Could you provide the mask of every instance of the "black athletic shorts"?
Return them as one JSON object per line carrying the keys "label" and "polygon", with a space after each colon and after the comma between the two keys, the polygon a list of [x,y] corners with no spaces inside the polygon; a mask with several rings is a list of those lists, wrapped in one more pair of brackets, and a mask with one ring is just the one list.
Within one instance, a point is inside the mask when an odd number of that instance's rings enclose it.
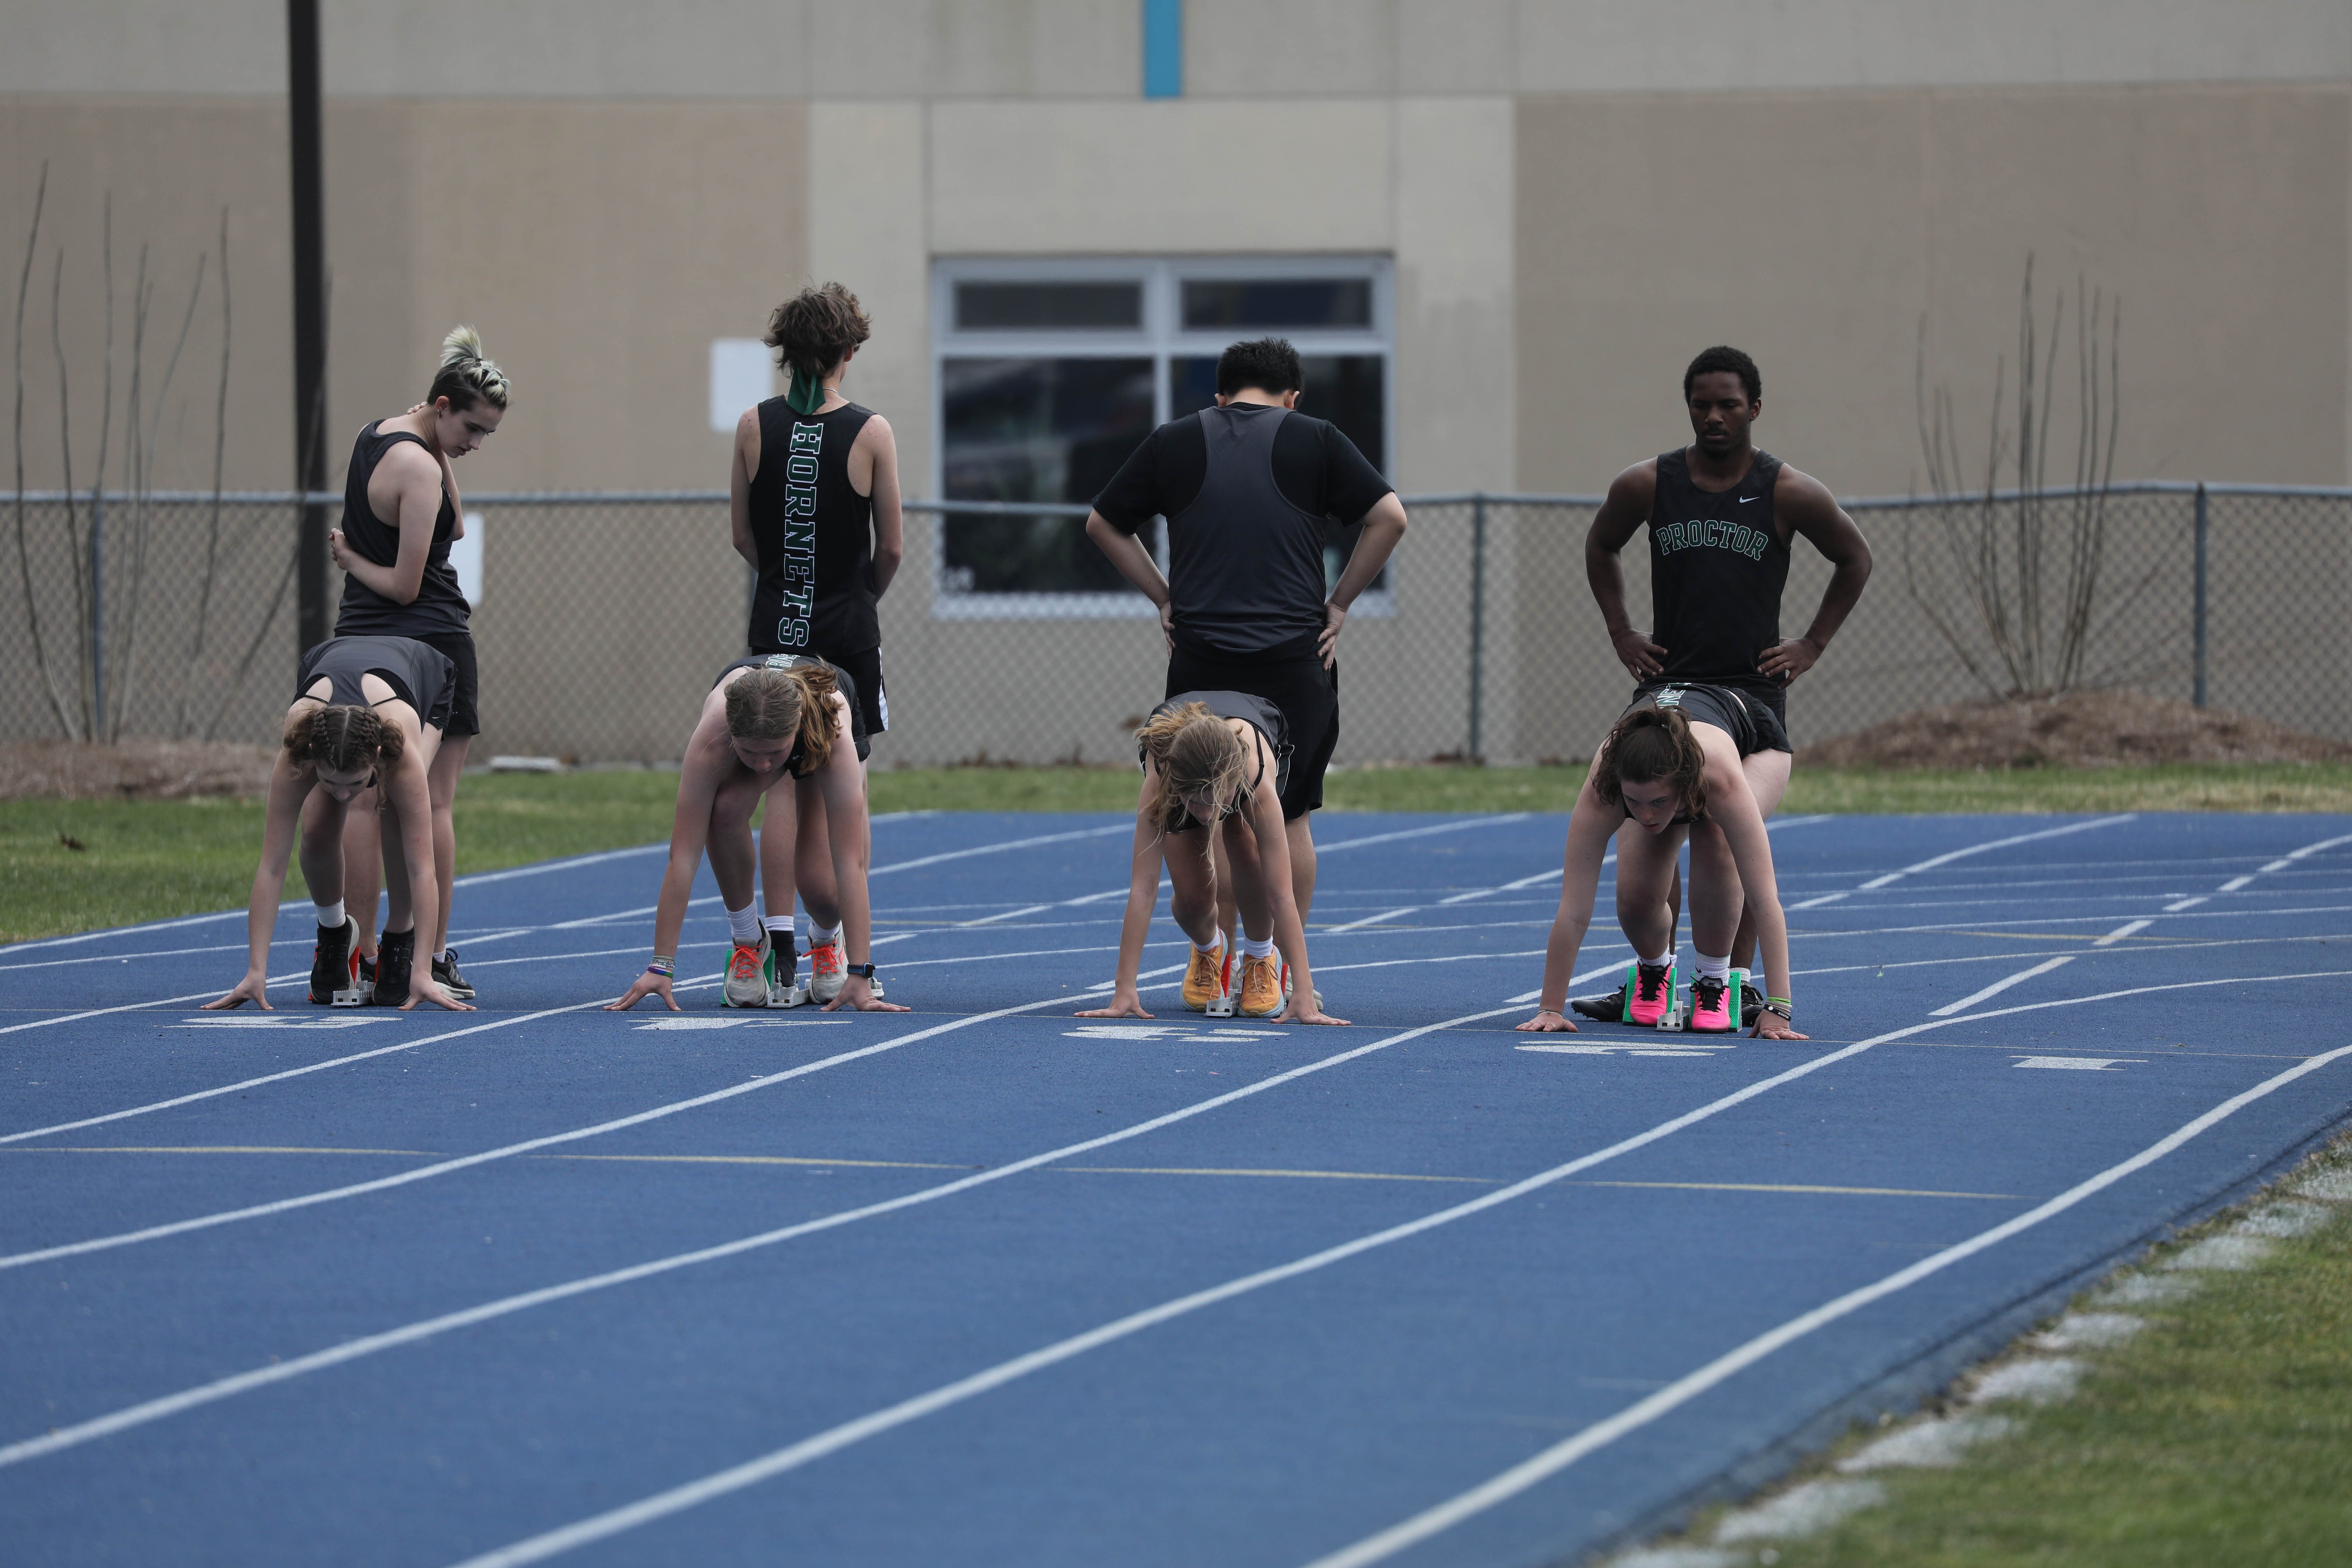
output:
{"label": "black athletic shorts", "polygon": [[445,738],[470,737],[480,733],[478,708],[478,670],[475,641],[468,631],[418,634],[413,638],[448,657],[455,669],[449,721],[444,731]]}
{"label": "black athletic shorts", "polygon": [[1323,805],[1323,781],[1335,749],[1339,731],[1336,668],[1326,669],[1317,655],[1272,661],[1209,656],[1180,647],[1171,654],[1164,698],[1199,690],[1232,690],[1265,698],[1281,710],[1289,728],[1293,752],[1287,782],[1280,795],[1284,817],[1293,820]]}
{"label": "black athletic shorts", "polygon": [[1691,721],[1711,724],[1730,735],[1742,760],[1759,751],[1792,751],[1783,721],[1785,697],[1777,703],[1771,698],[1729,687],[1647,681],[1639,688],[1626,711],[1647,706],[1679,708]]}
{"label": "black athletic shorts", "polygon": [[[888,710],[877,647],[841,653],[823,647],[803,650],[824,659],[853,679],[845,690],[854,689],[864,729],[868,735],[882,733],[888,729]],[[752,650],[755,658],[787,650],[771,648]]]}

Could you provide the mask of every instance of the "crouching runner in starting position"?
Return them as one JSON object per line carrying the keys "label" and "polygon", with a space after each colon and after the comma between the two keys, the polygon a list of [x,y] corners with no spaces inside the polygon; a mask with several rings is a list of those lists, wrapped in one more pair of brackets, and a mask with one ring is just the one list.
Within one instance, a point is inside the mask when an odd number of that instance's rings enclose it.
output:
{"label": "crouching runner in starting position", "polygon": [[[249,899],[249,972],[233,990],[205,1008],[232,1009],[250,999],[265,1009],[268,958],[288,865],[299,835],[302,869],[319,914],[309,999],[317,1005],[374,1003],[411,1009],[421,999],[452,1010],[474,1010],[435,980],[431,953],[418,951],[415,933],[436,929],[438,894],[428,773],[449,713],[456,672],[447,656],[416,640],[389,637],[343,637],[317,644],[302,661],[268,787],[263,849]],[[343,904],[345,816],[353,798],[370,791],[381,804],[383,856],[391,903],[371,997],[362,991],[355,927]],[[302,807],[316,791],[323,805],[306,824]]]}
{"label": "crouching runner in starting position", "polygon": [[1686,834],[1691,844],[1690,913],[1698,958],[1688,1028],[1701,1033],[1729,1033],[1735,1026],[1728,958],[1745,904],[1756,919],[1766,973],[1765,997],[1751,1031],[1766,1038],[1806,1039],[1794,1029],[1786,929],[1764,820],[1743,768],[1742,745],[1752,751],[1759,735],[1736,695],[1702,688],[1666,688],[1642,699],[1619,720],[1601,747],[1573,809],[1564,855],[1560,901],[1549,941],[1539,1012],[1517,1026],[1521,1031],[1577,1031],[1563,1011],[1578,953],[1591,921],[1604,852],[1629,818],[1644,831],[1618,846],[1618,915],[1639,962],[1629,1009],[1635,1023],[1654,1024],[1668,1008],[1675,915],[1668,900],[1682,842]]}
{"label": "crouching runner in starting position", "polygon": [[694,877],[707,847],[734,939],[723,990],[730,1006],[763,1006],[779,994],[776,957],[755,903],[756,856],[750,820],[762,797],[769,801],[765,833],[793,834],[800,802],[822,799],[837,910],[826,910],[826,889],[802,888],[814,917],[843,928],[850,958],[841,988],[826,1009],[907,1011],[880,998],[871,961],[867,880],[866,739],[847,676],[821,659],[788,655],[750,657],[728,667],[706,700],[683,759],[669,858],[658,900],[654,954],[646,971],[608,1010],[627,1010],[650,994],[679,1011],[672,989],[676,955]]}
{"label": "crouching runner in starting position", "polygon": [[[1108,1006],[1078,1013],[1082,1017],[1151,1017],[1139,1001],[1138,974],[1163,862],[1173,888],[1171,914],[1194,946],[1181,994],[1185,1007],[1201,1012],[1227,994],[1228,967],[1220,928],[1216,842],[1221,837],[1244,935],[1237,1013],[1255,1018],[1281,1014],[1286,1023],[1344,1025],[1349,1021],[1323,1014],[1314,989],[1301,919],[1295,900],[1281,796],[1292,756],[1283,711],[1265,698],[1234,691],[1186,691],[1161,702],[1138,733],[1142,782],[1138,805],[1131,868],[1113,998]],[[1291,973],[1291,998],[1284,1012],[1283,981],[1273,954],[1277,946]]]}

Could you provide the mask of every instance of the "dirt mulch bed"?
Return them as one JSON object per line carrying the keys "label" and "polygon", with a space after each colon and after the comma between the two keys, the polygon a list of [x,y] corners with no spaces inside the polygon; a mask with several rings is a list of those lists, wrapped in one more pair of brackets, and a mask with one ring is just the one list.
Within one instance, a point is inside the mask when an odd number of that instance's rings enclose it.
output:
{"label": "dirt mulch bed", "polygon": [[2352,746],[2250,716],[2126,690],[2080,691],[2052,699],[2006,701],[1979,700],[1922,710],[1804,749],[1797,758],[1801,766],[1974,771],[2048,766],[2085,767],[2210,763],[2352,762]]}
{"label": "dirt mulch bed", "polygon": [[0,745],[0,800],[29,798],[103,799],[158,799],[265,794],[276,753],[266,746],[197,742],[125,741],[114,746],[58,741]]}

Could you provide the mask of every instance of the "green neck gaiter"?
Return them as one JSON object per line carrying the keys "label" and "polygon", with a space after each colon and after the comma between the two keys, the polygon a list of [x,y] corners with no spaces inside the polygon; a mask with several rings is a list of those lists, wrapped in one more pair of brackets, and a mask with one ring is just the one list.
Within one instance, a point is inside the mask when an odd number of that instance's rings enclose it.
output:
{"label": "green neck gaiter", "polygon": [[785,399],[789,406],[796,412],[805,415],[815,415],[827,400],[827,394],[821,376],[806,376],[796,365],[792,371]]}

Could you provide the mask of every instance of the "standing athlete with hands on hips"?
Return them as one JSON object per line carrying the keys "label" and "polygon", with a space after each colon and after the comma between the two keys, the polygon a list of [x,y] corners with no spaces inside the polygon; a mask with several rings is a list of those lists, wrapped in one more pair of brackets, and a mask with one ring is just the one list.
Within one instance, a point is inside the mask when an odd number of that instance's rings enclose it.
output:
{"label": "standing athlete with hands on hips", "polygon": [[[1857,601],[1873,568],[1868,542],[1823,484],[1754,447],[1750,427],[1761,415],[1761,375],[1751,357],[1734,347],[1704,350],[1687,366],[1683,387],[1694,443],[1631,467],[1617,476],[1588,533],[1585,551],[1588,580],[1620,659],[1637,682],[1633,700],[1659,699],[1671,707],[1678,691],[1704,691],[1735,727],[1755,731],[1739,757],[1747,789],[1764,819],[1772,816],[1787,788],[1793,761],[1786,724],[1786,686],[1814,665]],[[1813,619],[1801,637],[1782,638],[1779,616],[1794,538],[1802,535],[1835,569]],[[1620,914],[1627,931],[1663,929],[1664,952],[1637,951],[1644,986],[1670,979],[1682,895],[1678,874],[1667,873],[1664,924]],[[1633,626],[1620,552],[1644,524],[1650,534],[1653,625],[1647,636]],[[1745,907],[1728,953],[1696,955],[1701,976],[1748,966],[1757,940],[1757,910]],[[1733,858],[1717,826],[1702,820],[1690,827],[1695,878],[1703,858],[1728,873]],[[1629,821],[1616,836],[1621,867],[1672,851],[1667,842]],[[1597,1019],[1621,1016],[1622,992],[1573,1003],[1576,1010]],[[1746,999],[1750,1013],[1765,999]]]}

